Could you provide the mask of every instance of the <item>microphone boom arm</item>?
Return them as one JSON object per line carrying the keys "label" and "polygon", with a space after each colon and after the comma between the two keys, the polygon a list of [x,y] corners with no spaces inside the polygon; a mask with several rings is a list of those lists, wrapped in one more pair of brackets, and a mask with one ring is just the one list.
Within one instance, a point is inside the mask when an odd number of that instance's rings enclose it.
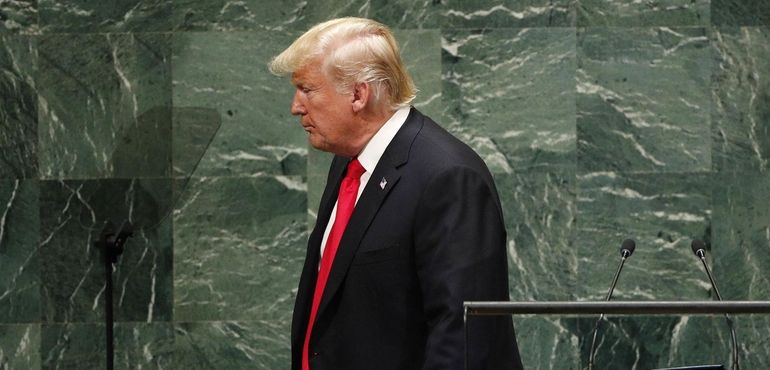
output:
{"label": "microphone boom arm", "polygon": [[[610,301],[621,271],[627,258],[631,256],[635,248],[635,242],[629,238],[623,241],[621,248],[621,261],[615,274],[610,288],[605,301]],[[600,324],[604,319],[605,316],[603,312],[596,322],[594,327],[589,355],[588,370],[593,370],[595,355],[595,350],[598,331]]]}
{"label": "microphone boom arm", "polygon": [[[729,314],[724,314],[728,326],[730,330],[732,346],[732,356],[733,370],[740,370],[739,361],[739,357],[736,333],[733,322]],[[718,301],[723,301],[718,289],[715,281],[706,261],[704,249],[695,249],[695,253],[703,265],[710,282]]]}

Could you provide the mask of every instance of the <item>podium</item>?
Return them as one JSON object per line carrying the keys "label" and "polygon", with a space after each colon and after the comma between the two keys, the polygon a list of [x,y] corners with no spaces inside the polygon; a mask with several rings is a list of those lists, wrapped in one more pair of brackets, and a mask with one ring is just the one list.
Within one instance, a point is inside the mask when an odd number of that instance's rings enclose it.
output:
{"label": "podium", "polygon": [[[530,315],[558,315],[567,316],[598,315],[602,314],[611,315],[646,316],[663,315],[709,315],[732,314],[736,315],[749,314],[770,314],[770,301],[539,301],[517,302],[472,302],[464,302],[464,324],[467,330],[468,318],[473,316]],[[698,365],[700,366],[680,367],[670,369],[717,369],[724,368],[719,365]],[[585,365],[580,363],[581,368]]]}

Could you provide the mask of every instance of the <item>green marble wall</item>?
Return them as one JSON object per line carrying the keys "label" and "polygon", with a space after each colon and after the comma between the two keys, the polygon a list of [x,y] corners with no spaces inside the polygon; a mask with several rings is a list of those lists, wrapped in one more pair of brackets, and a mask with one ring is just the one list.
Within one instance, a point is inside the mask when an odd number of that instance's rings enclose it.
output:
{"label": "green marble wall", "polygon": [[[79,369],[104,367],[104,271],[94,242],[106,221],[135,224],[135,234],[115,269],[116,365],[122,369],[288,369],[291,308],[308,235],[325,181],[329,155],[312,150],[288,108],[292,93],[288,81],[268,74],[265,63],[312,24],[337,16],[355,15],[375,18],[393,26],[420,91],[415,105],[479,151],[495,175],[506,214],[512,299],[519,300],[602,300],[619,259],[618,247],[623,238],[635,238],[638,246],[615,291],[616,300],[712,299],[710,287],[688,245],[693,237],[709,241],[709,258],[726,299],[770,299],[770,1],[760,0],[523,0],[318,1],[130,0],[121,2],[17,0],[0,2],[0,364],[0,369]],[[720,317],[612,317],[602,332],[596,364],[603,369],[639,369],[713,362],[729,363],[729,335]],[[581,369],[587,361],[593,318],[515,318],[520,344],[527,369]],[[770,317],[742,316],[736,318],[744,369],[770,368]]]}

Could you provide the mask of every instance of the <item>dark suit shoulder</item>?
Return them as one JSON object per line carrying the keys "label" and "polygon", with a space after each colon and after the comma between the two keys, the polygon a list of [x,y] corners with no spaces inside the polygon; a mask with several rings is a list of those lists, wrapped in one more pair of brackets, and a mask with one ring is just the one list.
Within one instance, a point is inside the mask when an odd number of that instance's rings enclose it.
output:
{"label": "dark suit shoulder", "polygon": [[489,175],[489,170],[480,156],[468,145],[450,133],[427,116],[423,116],[423,125],[412,146],[409,160],[421,163],[421,167],[433,173],[444,172],[453,168],[465,168],[472,171]]}

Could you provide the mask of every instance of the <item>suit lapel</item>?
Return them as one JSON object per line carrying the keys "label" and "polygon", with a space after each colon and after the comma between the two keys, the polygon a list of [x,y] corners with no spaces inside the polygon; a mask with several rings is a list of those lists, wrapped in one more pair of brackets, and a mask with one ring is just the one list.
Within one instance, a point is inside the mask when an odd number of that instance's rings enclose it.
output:
{"label": "suit lapel", "polygon": [[[401,177],[400,167],[407,162],[412,143],[422,127],[422,115],[412,108],[407,120],[388,146],[375,169],[356,205],[350,220],[341,239],[319,307],[317,317],[319,318],[323,315],[324,311],[344,280],[348,270],[363,237],[368,227],[374,218],[382,203]],[[380,184],[383,178],[387,181],[383,188]]]}

